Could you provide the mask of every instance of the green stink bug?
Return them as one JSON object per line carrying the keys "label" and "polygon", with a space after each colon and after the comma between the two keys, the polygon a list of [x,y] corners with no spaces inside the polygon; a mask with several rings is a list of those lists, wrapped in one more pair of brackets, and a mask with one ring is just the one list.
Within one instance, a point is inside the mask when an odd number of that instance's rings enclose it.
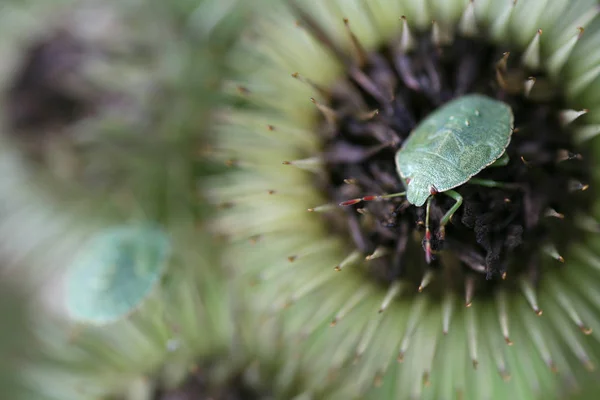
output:
{"label": "green stink bug", "polygon": [[81,250],[69,272],[66,297],[69,313],[75,320],[97,324],[104,324],[118,320],[139,306],[150,293],[160,279],[166,267],[171,250],[170,238],[159,228],[148,226],[134,226],[124,225],[110,227],[95,234]]}
{"label": "green stink bug", "polygon": [[492,164],[502,156],[510,141],[513,128],[513,115],[509,106],[502,102],[480,95],[470,95],[451,101],[427,117],[410,135],[396,155],[396,164],[398,173],[407,183],[407,200],[416,206],[422,206],[432,193],[445,192],[465,183],[482,170]]}
{"label": "green stink bug", "polygon": [[462,97],[449,102],[429,115],[414,129],[398,151],[395,158],[397,171],[405,185],[406,192],[377,196],[370,196],[345,202],[341,205],[355,204],[359,201],[367,201],[406,195],[408,202],[418,207],[422,206],[426,203],[426,220],[425,249],[427,262],[431,261],[431,254],[429,222],[429,210],[432,196],[442,192],[455,200],[455,204],[450,208],[440,221],[440,235],[443,239],[445,226],[462,203],[462,197],[452,189],[468,182],[492,187],[505,185],[497,182],[472,178],[487,167],[507,165],[508,160],[505,151],[510,142],[513,129],[514,118],[511,108],[503,102],[481,95],[474,94]]}
{"label": "green stink bug", "polygon": [[[455,203],[440,221],[440,233],[443,238],[445,226],[462,203],[462,197],[452,189],[464,184],[485,168],[497,162],[502,165],[506,165],[507,157],[502,158],[510,141],[513,130],[514,116],[508,104],[480,95],[470,95],[453,100],[434,112],[421,122],[404,143],[395,158],[398,173],[406,184],[406,195],[409,202],[420,208],[427,200],[425,248],[427,262],[431,261],[431,252],[429,222],[429,213],[431,196],[442,192],[454,199]],[[474,183],[487,184],[493,186],[495,182],[475,181]]]}

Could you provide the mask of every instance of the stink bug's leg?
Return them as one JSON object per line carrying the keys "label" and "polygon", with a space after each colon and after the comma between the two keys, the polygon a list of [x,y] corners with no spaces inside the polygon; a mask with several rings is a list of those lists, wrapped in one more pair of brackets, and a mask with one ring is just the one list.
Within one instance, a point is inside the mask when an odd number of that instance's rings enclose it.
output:
{"label": "stink bug's leg", "polygon": [[488,179],[471,178],[467,183],[482,186],[495,188],[499,188],[512,189],[516,188],[515,184],[506,183],[504,182],[500,182]]}
{"label": "stink bug's leg", "polygon": [[490,165],[486,168],[496,167],[500,167],[505,166],[509,163],[510,159],[507,153],[505,152],[503,155]]}
{"label": "stink bug's leg", "polygon": [[445,227],[451,219],[454,214],[462,204],[463,200],[462,196],[458,192],[451,190],[443,192],[443,193],[448,196],[455,200],[455,204],[450,208],[442,218],[440,222],[440,238],[443,240],[445,236]]}
{"label": "stink bug's leg", "polygon": [[430,207],[432,199],[432,195],[427,199],[426,208],[426,220],[425,222],[426,230],[424,242],[426,262],[429,264],[432,260],[431,240],[430,223]]}

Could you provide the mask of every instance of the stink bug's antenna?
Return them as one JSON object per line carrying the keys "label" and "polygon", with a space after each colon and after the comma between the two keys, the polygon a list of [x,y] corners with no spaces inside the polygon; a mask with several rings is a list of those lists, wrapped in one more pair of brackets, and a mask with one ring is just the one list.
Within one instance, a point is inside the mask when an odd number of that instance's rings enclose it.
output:
{"label": "stink bug's antenna", "polygon": [[426,208],[426,219],[425,223],[426,229],[424,241],[425,252],[425,256],[427,264],[430,264],[432,260],[431,239],[430,222],[430,208],[432,199],[432,195],[427,199]]}
{"label": "stink bug's antenna", "polygon": [[377,201],[390,198],[405,196],[407,192],[400,192],[396,193],[383,195],[376,195],[366,196],[361,198],[357,198],[344,201],[338,204],[341,206],[347,206],[357,204],[363,201]]}

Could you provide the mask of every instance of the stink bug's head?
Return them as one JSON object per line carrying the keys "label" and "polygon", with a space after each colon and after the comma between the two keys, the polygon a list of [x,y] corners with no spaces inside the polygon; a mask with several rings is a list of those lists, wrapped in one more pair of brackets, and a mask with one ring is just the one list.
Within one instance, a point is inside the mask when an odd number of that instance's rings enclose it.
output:
{"label": "stink bug's head", "polygon": [[407,200],[412,204],[418,207],[423,206],[427,199],[431,194],[431,185],[422,177],[417,175],[407,180],[407,193],[406,191]]}

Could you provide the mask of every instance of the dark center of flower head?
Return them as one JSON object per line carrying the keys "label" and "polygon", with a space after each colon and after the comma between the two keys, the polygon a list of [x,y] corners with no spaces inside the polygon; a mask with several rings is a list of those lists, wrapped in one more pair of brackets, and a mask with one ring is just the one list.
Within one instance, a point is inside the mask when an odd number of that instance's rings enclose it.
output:
{"label": "dark center of flower head", "polygon": [[[528,70],[521,62],[523,54],[505,53],[509,49],[493,45],[480,38],[456,37],[446,44],[439,43],[430,32],[413,36],[411,46],[406,46],[402,38],[383,45],[375,52],[366,52],[349,29],[354,45],[355,57],[338,53],[347,66],[347,76],[329,88],[317,88],[327,100],[323,102],[314,101],[324,115],[321,129],[325,174],[318,176],[317,184],[335,204],[351,199],[340,213],[323,213],[334,231],[345,236],[359,253],[367,257],[370,272],[379,280],[388,283],[400,279],[414,283],[415,287],[439,294],[448,288],[466,293],[467,303],[474,294],[492,293],[493,286],[518,287],[519,278],[525,277],[532,286],[537,283],[547,262],[559,264],[569,243],[582,235],[576,221],[578,213],[589,209],[592,197],[587,185],[590,180],[590,157],[576,151],[567,124],[573,114],[565,111],[560,92],[540,70]],[[429,265],[424,257],[425,207],[415,207],[402,196],[372,200],[372,196],[405,191],[405,187],[397,172],[394,157],[410,134],[430,113],[451,100],[470,93],[479,93],[505,102],[513,110],[515,130],[506,152],[510,159],[507,166],[483,169],[476,177],[506,183],[510,187],[485,187],[467,183],[454,189],[465,199],[447,227],[444,241],[440,236],[439,224],[442,217],[456,201],[442,193],[435,194],[431,204],[430,224],[434,259]],[[327,41],[317,27],[307,20],[307,24],[322,41]]]}
{"label": "dark center of flower head", "polygon": [[209,364],[206,368],[197,368],[190,374],[185,382],[179,388],[157,388],[153,397],[154,400],[251,400],[263,398],[268,393],[262,393],[247,383],[241,374],[232,376],[228,379],[216,382],[210,371],[211,366]]}
{"label": "dark center of flower head", "polygon": [[26,49],[23,61],[13,80],[12,84],[8,91],[6,102],[9,109],[9,122],[12,130],[16,133],[33,135],[47,129],[69,124],[80,118],[88,111],[89,107],[81,93],[76,92],[73,80],[81,67],[82,57],[84,49],[82,44],[72,35],[63,30],[43,38]]}

